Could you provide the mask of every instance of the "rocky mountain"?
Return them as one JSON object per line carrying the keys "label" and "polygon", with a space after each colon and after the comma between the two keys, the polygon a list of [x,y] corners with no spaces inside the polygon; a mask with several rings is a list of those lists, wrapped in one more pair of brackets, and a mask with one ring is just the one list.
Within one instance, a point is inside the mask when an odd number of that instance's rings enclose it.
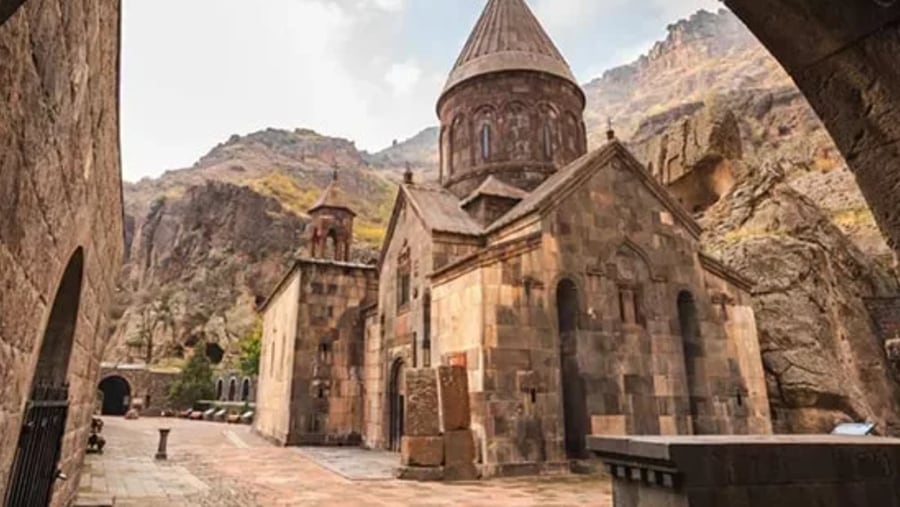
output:
{"label": "rocky mountain", "polygon": [[190,168],[166,172],[162,177],[125,185],[127,261],[122,277],[121,320],[106,356],[108,360],[168,360],[183,355],[184,350],[200,343],[220,350],[228,360],[236,344],[252,327],[256,319],[254,308],[270,293],[295,255],[305,247],[306,212],[337,172],[341,186],[357,211],[355,260],[366,262],[373,260],[386,226],[386,220],[396,189],[384,172],[374,170],[350,141],[328,137],[303,128],[291,131],[270,129],[243,136],[234,136],[215,147]]}

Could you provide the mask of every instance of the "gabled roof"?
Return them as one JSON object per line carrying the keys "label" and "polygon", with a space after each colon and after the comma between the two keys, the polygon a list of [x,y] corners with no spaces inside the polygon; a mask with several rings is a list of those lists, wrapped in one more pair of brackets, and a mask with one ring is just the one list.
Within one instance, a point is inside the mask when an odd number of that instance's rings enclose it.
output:
{"label": "gabled roof", "polygon": [[571,192],[577,189],[579,183],[605,167],[614,159],[622,161],[624,166],[632,171],[638,179],[657,199],[694,237],[699,239],[702,229],[689,213],[676,201],[672,198],[666,189],[662,187],[619,141],[613,140],[604,146],[576,160],[553,175],[501,218],[489,226],[485,232],[493,233],[534,212],[542,212],[553,207]]}
{"label": "gabled roof", "polygon": [[396,228],[399,213],[404,203],[408,203],[412,211],[422,222],[425,228],[431,233],[440,232],[481,238],[485,230],[476,222],[461,208],[459,199],[453,194],[441,187],[425,184],[405,183],[400,185],[386,234],[382,246],[380,265]]}
{"label": "gabled roof", "polygon": [[322,194],[319,198],[308,211],[312,213],[320,209],[326,208],[343,209],[355,215],[355,213],[349,206],[349,200],[338,184],[337,172],[335,171],[333,178]]}
{"label": "gabled roof", "polygon": [[565,79],[578,86],[578,83],[564,58],[527,5],[524,0],[489,0],[482,14],[461,53],[450,74],[444,90],[446,92],[455,86],[476,76],[502,71],[521,70],[543,72]]}
{"label": "gabled roof", "polygon": [[465,206],[476,199],[480,196],[491,196],[509,199],[522,200],[528,195],[528,192],[507,183],[491,175],[474,191],[458,205]]}

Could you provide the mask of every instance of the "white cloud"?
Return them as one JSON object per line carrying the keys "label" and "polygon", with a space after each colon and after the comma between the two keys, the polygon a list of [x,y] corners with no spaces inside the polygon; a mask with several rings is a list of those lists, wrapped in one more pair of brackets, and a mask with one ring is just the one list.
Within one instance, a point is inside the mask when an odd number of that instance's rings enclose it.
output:
{"label": "white cloud", "polygon": [[385,80],[391,87],[395,96],[408,95],[416,86],[420,82],[422,75],[422,70],[415,62],[409,61],[409,62],[393,64],[390,68],[385,76]]}

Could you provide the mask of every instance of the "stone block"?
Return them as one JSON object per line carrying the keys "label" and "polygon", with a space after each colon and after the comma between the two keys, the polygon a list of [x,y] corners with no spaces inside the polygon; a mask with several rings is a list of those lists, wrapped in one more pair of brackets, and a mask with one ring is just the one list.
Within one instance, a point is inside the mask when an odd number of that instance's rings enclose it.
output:
{"label": "stone block", "polygon": [[444,480],[444,472],[443,467],[413,467],[405,466],[398,469],[397,474],[398,479],[403,480],[425,482],[436,482]]}
{"label": "stone block", "polygon": [[611,416],[591,416],[591,433],[594,435],[624,435],[627,433],[626,429],[627,427],[626,416],[622,415],[615,415]]}
{"label": "stone block", "polygon": [[444,462],[446,466],[471,464],[474,463],[476,454],[474,436],[472,430],[446,431],[443,437],[444,449]]}
{"label": "stone block", "polygon": [[422,369],[413,369],[405,371],[406,379],[406,406],[404,431],[407,436],[436,436],[440,435],[439,405],[438,401],[437,378],[434,369],[424,368]]}
{"label": "stone block", "polygon": [[466,464],[446,465],[443,470],[443,480],[446,481],[451,482],[474,481],[479,479],[480,475],[476,466],[472,463]]}
{"label": "stone block", "polygon": [[444,460],[444,440],[441,436],[433,437],[417,437],[403,436],[401,443],[401,463],[405,466],[430,467],[437,467],[442,465]]}
{"label": "stone block", "polygon": [[465,368],[456,366],[440,366],[438,370],[438,379],[442,426],[445,432],[465,429],[469,428],[471,420],[467,372]]}

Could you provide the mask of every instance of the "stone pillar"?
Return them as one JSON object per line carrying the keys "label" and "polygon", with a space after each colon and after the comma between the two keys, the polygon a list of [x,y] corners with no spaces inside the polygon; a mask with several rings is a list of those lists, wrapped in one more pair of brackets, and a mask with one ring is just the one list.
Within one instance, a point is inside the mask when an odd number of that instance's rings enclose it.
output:
{"label": "stone pillar", "polygon": [[406,396],[406,404],[404,416],[404,434],[401,441],[401,468],[398,475],[401,479],[425,481],[438,481],[443,479],[444,445],[440,430],[440,423],[438,407],[438,392],[436,372],[430,368],[405,370]]}
{"label": "stone pillar", "polygon": [[452,481],[457,480],[475,480],[479,476],[475,463],[476,454],[474,435],[470,427],[471,421],[467,368],[460,366],[440,366],[438,370],[438,389],[440,405],[444,447],[444,479]]}
{"label": "stone pillar", "polygon": [[171,430],[164,428],[159,428],[159,443],[157,452],[155,456],[155,460],[167,460],[167,442],[168,436]]}

